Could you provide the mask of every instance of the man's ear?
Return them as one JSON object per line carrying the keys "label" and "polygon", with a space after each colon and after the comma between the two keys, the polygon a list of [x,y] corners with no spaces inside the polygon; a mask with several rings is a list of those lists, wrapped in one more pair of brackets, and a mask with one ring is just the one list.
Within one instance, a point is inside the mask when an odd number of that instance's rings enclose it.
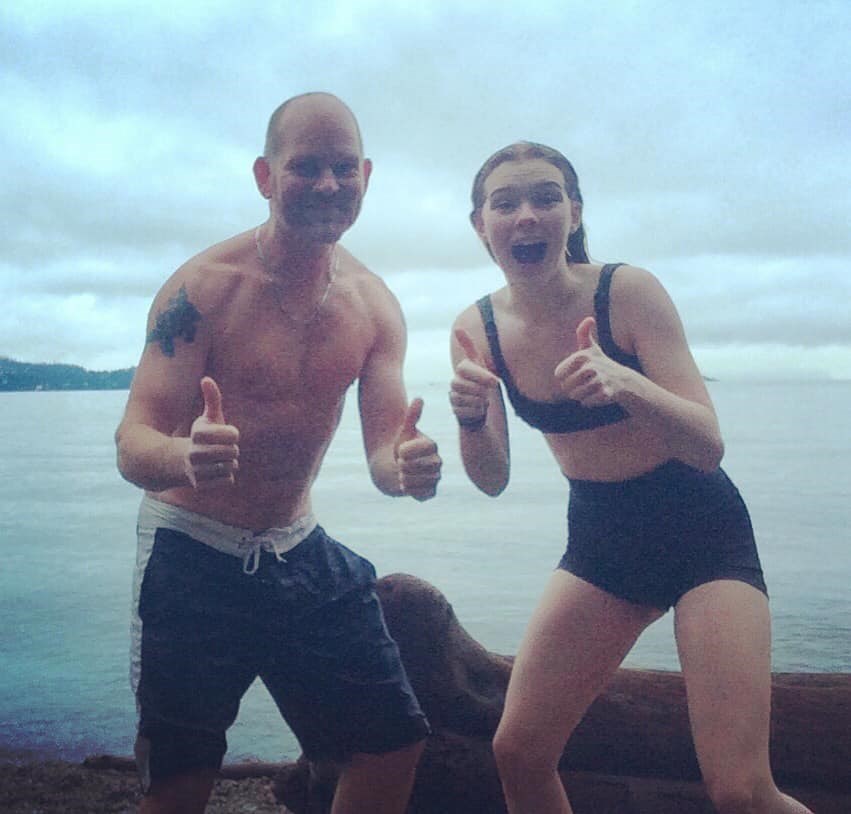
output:
{"label": "man's ear", "polygon": [[369,179],[371,175],[373,165],[371,159],[366,158],[363,160],[363,164],[364,192],[365,192],[368,186]]}
{"label": "man's ear", "polygon": [[267,159],[262,156],[255,159],[253,166],[253,172],[258,189],[263,197],[267,199],[271,198],[271,191],[269,186],[270,176],[270,168]]}

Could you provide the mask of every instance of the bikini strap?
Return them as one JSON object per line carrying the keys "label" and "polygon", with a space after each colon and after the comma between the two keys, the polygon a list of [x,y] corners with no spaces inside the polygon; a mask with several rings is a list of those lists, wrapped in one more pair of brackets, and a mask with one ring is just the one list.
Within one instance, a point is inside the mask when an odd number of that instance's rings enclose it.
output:
{"label": "bikini strap", "polygon": [[611,281],[615,270],[625,264],[621,263],[605,264],[600,273],[598,285],[594,297],[594,307],[598,340],[601,348],[610,357],[621,353],[614,341],[611,330],[610,311],[610,293]]}
{"label": "bikini strap", "polygon": [[492,301],[490,295],[485,295],[476,302],[483,323],[491,354],[497,373],[508,389],[516,389],[502,353],[493,311]]}

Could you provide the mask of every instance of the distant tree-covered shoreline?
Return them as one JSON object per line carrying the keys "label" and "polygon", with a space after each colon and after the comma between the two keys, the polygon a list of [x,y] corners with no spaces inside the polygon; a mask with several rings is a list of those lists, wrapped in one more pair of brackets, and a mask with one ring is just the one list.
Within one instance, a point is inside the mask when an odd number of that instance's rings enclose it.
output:
{"label": "distant tree-covered shoreline", "polygon": [[29,363],[17,361],[6,357],[0,357],[0,392],[35,391],[117,390],[128,389],[136,368],[128,368],[111,371],[90,371],[80,366],[54,363]]}

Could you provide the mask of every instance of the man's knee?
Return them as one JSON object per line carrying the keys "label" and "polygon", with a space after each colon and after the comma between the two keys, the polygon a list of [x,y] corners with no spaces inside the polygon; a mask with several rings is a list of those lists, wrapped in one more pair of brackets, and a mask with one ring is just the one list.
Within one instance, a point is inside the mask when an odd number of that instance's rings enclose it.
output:
{"label": "man's knee", "polygon": [[154,780],[140,802],[139,814],[203,814],[214,785],[216,774],[214,770],[202,769],[195,772]]}
{"label": "man's knee", "polygon": [[357,753],[353,755],[348,765],[355,768],[362,768],[368,771],[389,772],[397,771],[402,772],[415,770],[424,749],[426,741],[423,739],[390,752],[378,753]]}
{"label": "man's knee", "polygon": [[213,787],[224,750],[223,736],[213,737],[205,733],[197,735],[178,728],[148,727],[150,738],[140,733],[137,737],[134,750],[141,789],[144,795],[139,811],[145,814],[162,814],[203,812]]}

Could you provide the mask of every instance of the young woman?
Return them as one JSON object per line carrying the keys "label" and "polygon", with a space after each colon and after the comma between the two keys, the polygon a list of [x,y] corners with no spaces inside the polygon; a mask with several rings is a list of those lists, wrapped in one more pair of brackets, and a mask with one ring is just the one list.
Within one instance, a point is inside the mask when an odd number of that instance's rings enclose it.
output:
{"label": "young woman", "polygon": [[736,488],[719,467],[724,449],[712,403],[689,349],[678,314],[663,287],[649,272],[629,265],[597,265],[587,258],[578,179],[569,161],[550,147],[522,142],[500,150],[485,162],[473,184],[471,221],[508,284],[463,311],[453,329],[451,402],[460,427],[461,452],[467,473],[481,490],[496,497],[509,479],[509,444],[500,380],[518,416],[543,434],[570,487],[567,548],[530,622],[514,666],[494,749],[511,814],[564,814],[571,811],[556,769],[567,739],[643,630],[673,606],[678,652],[686,684],[694,740],[706,788],[719,812],[803,813],[809,810],[778,791],[771,775],[768,752],[770,705],[770,622],[767,595],[747,510]]}

